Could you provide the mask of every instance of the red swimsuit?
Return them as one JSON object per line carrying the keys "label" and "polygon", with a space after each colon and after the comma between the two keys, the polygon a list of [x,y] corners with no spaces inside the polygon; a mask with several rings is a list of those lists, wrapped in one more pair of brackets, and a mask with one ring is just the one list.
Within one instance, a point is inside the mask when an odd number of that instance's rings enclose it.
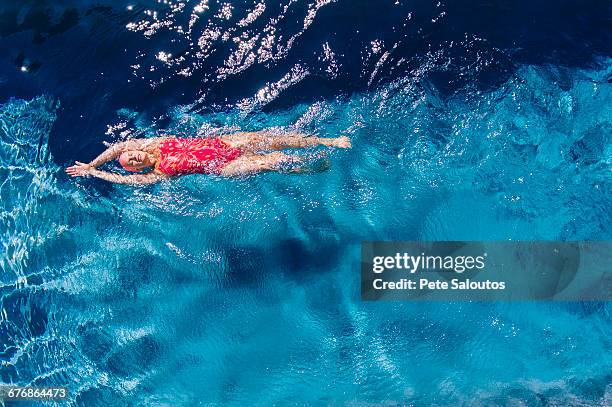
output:
{"label": "red swimsuit", "polygon": [[160,156],[160,163],[157,169],[166,175],[177,175],[199,173],[206,173],[219,174],[224,165],[240,156],[242,152],[240,149],[232,147],[218,138],[172,138],[161,142],[159,146]]}

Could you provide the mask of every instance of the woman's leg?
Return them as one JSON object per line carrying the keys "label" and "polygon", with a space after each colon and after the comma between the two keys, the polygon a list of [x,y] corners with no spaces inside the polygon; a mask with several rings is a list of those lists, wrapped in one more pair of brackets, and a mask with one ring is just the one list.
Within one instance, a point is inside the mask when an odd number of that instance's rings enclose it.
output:
{"label": "woman's leg", "polygon": [[300,133],[276,134],[266,131],[245,133],[238,133],[221,137],[223,141],[234,147],[240,148],[248,152],[256,152],[264,150],[279,150],[289,148],[303,148],[320,145],[343,148],[350,148],[351,144],[350,139],[346,136],[334,138],[324,138],[313,136],[309,136]]}
{"label": "woman's leg", "polygon": [[278,152],[273,153],[250,155],[243,155],[236,159],[226,164],[222,169],[220,175],[225,176],[234,176],[245,175],[268,171],[280,171],[295,172],[293,171],[282,167],[293,164],[298,164],[303,162],[302,158],[298,156],[285,154]]}

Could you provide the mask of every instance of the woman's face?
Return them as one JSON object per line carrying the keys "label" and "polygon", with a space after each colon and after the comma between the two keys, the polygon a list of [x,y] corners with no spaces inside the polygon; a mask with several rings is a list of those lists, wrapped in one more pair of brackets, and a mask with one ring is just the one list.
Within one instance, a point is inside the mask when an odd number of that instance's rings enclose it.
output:
{"label": "woman's face", "polygon": [[126,170],[135,172],[136,171],[140,171],[152,165],[149,162],[148,156],[145,152],[136,150],[129,150],[122,153],[119,158],[119,162]]}

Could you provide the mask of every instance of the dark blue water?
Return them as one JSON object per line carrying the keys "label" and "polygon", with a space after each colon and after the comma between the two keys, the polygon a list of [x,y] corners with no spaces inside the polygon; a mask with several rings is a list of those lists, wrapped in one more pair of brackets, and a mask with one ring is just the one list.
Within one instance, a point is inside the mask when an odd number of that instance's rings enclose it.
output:
{"label": "dark blue water", "polygon": [[[514,239],[609,240],[612,236],[612,5],[607,1],[461,1],[359,1],[209,2],[25,1],[0,5],[0,217],[1,245],[0,380],[4,383],[69,386],[74,405],[346,404],[373,403],[428,405],[610,405],[612,372],[610,308],[607,303],[373,304],[359,301],[359,244],[360,240]],[[302,176],[270,174],[233,181],[195,175],[153,187],[135,188],[67,178],[62,168],[76,159],[90,160],[104,148],[103,142],[167,133],[185,135],[279,127],[332,136],[342,133],[353,137],[353,150],[330,152],[333,164],[328,172]]]}

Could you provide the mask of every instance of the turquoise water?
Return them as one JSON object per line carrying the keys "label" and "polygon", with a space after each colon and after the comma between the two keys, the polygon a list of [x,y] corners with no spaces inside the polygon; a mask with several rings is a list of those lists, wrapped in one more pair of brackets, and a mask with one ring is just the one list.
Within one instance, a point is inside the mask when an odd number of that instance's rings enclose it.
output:
{"label": "turquoise water", "polygon": [[[4,383],[69,386],[74,405],[345,404],[375,403],[426,405],[608,405],[612,402],[611,309],[608,303],[370,303],[359,300],[359,244],[361,240],[561,239],[611,240],[612,60],[603,58],[594,69],[525,64],[497,88],[487,91],[464,87],[444,99],[419,73],[439,66],[429,60],[412,74],[371,90],[265,112],[258,108],[256,96],[228,110],[194,112],[190,104],[170,108],[166,130],[170,134],[208,134],[216,131],[278,127],[317,133],[322,136],[351,135],[355,147],[349,151],[328,151],[333,164],[328,172],[305,175],[268,174],[233,180],[191,175],[152,187],[105,186],[92,180],[70,180],[48,151],[48,136],[61,110],[61,101],[45,95],[26,101],[13,98],[0,107],[0,178],[2,246],[1,260],[0,377]],[[132,134],[151,136],[161,129],[144,113],[126,109],[116,112],[114,136],[127,129]]]}

